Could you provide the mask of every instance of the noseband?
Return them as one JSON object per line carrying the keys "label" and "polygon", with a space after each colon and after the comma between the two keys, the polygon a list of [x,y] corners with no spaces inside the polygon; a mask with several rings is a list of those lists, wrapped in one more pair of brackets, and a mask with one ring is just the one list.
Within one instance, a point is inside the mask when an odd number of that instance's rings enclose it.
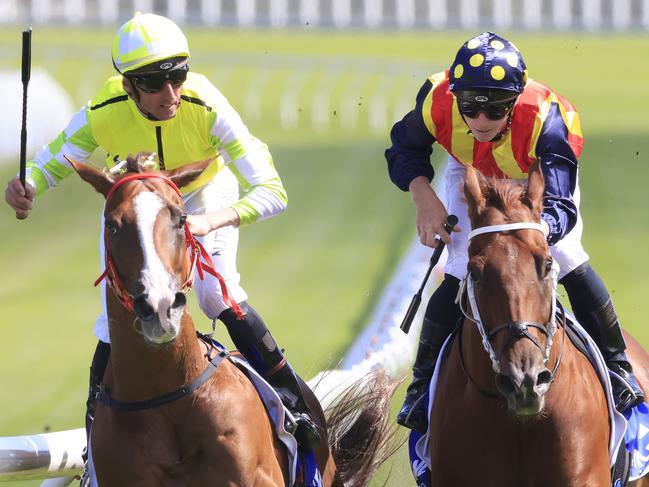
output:
{"label": "noseband", "polygon": [[[199,278],[203,281],[205,272],[209,273],[219,281],[224,301],[228,305],[234,310],[238,318],[242,318],[244,314],[236,301],[230,297],[224,278],[216,270],[209,254],[203,246],[190,231],[188,223],[184,223],[185,240],[191,265],[187,276],[180,290],[185,294],[192,288],[194,276],[194,269],[198,270]],[[118,274],[110,249],[110,240],[105,230],[105,270],[94,283],[95,287],[105,278],[117,298],[127,311],[133,312],[134,308],[133,297],[124,286]],[[110,199],[118,188],[128,182],[136,180],[155,179],[160,179],[169,185],[182,200],[182,194],[177,186],[172,180],[161,174],[148,172],[146,173],[134,173],[126,175],[114,183],[106,196],[106,206],[108,206]]]}
{"label": "noseband", "polygon": [[[556,292],[558,272],[558,266],[554,260],[551,272],[552,280],[552,304],[550,318],[545,324],[529,321],[513,321],[499,325],[487,332],[481,319],[478,305],[475,296],[474,281],[469,272],[462,281],[456,300],[464,316],[475,324],[482,338],[483,347],[490,357],[493,371],[498,375],[501,371],[501,359],[503,354],[514,340],[521,338],[527,338],[543,353],[544,365],[548,362],[554,336],[557,330],[556,314],[557,306]],[[476,228],[469,233],[468,240],[478,235],[523,229],[533,229],[544,233],[542,224],[527,222],[520,222],[510,224],[492,225]],[[504,330],[509,333],[500,355],[497,355],[490,342],[496,334]],[[545,349],[542,348],[535,336],[528,331],[531,328],[538,329],[547,337]],[[469,316],[466,309],[463,305],[463,297],[465,293],[470,304],[471,310],[473,316]],[[552,372],[552,380],[554,380],[560,361],[560,356]]]}

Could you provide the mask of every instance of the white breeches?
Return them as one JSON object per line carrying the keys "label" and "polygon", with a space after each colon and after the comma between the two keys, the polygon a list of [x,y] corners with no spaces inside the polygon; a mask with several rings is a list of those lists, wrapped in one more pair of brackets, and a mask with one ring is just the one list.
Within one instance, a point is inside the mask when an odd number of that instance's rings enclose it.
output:
{"label": "white breeches", "polygon": [[[211,257],[215,268],[225,279],[230,296],[239,303],[247,299],[247,294],[240,285],[240,276],[236,267],[236,258],[238,243],[239,228],[229,226],[218,229],[199,239]],[[185,209],[188,214],[200,214],[231,206],[239,197],[239,190],[237,180],[227,167],[217,173],[207,185],[183,196]],[[210,320],[216,318],[229,306],[224,303],[220,285],[217,279],[206,273],[202,281],[196,272],[194,279],[194,287],[200,307]],[[94,325],[94,333],[99,340],[110,343],[106,307],[106,284],[104,279],[101,283],[101,296],[102,310]],[[104,256],[103,211],[102,212],[100,239],[100,256],[102,273],[105,267]]]}
{"label": "white breeches", "polygon": [[[467,271],[468,257],[468,235],[471,230],[471,226],[468,215],[468,211],[463,189],[466,167],[453,158],[449,156],[446,171],[446,196],[448,213],[456,215],[459,219],[458,226],[463,230],[452,235],[451,244],[447,245],[448,257],[445,267],[445,272],[459,279],[463,279]],[[550,248],[551,254],[560,266],[559,280],[580,265],[587,261],[589,257],[583,248],[581,241],[583,226],[581,216],[579,213],[576,225],[564,238]],[[578,183],[573,197],[575,204],[579,209],[580,195]]]}

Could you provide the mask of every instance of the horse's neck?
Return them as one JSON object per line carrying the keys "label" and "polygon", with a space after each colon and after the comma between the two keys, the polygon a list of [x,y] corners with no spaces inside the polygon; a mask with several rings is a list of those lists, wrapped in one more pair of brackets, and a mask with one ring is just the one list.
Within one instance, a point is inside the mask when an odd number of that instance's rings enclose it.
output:
{"label": "horse's neck", "polygon": [[122,308],[116,309],[109,304],[108,309],[110,320],[111,352],[110,369],[106,377],[107,384],[114,393],[115,397],[121,400],[141,400],[173,391],[195,379],[202,371],[206,364],[199,344],[191,316],[186,312],[182,315],[180,331],[174,342],[164,346],[157,346],[147,343],[142,335],[135,329],[134,316]]}

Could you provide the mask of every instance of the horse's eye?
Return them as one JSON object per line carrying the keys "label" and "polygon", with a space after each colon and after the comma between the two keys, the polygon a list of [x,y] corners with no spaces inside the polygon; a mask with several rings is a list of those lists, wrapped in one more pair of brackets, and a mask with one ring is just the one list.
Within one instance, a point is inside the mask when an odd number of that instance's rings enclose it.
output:
{"label": "horse's eye", "polygon": [[106,222],[105,220],[105,227],[108,232],[112,235],[116,234],[118,230],[118,226],[115,222],[111,220],[107,220]]}
{"label": "horse's eye", "polygon": [[179,219],[179,227],[181,227],[182,228],[185,224],[187,219],[187,215],[186,213],[182,213]]}

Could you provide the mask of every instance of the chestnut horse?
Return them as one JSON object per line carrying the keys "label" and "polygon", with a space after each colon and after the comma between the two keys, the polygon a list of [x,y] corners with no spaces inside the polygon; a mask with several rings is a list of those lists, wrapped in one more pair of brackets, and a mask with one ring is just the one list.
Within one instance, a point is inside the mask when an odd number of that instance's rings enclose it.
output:
{"label": "chestnut horse", "polygon": [[[464,322],[448,346],[440,371],[430,418],[431,485],[435,487],[457,486],[504,487],[611,487],[608,409],[602,386],[591,364],[565,335],[561,320],[554,320],[556,275],[548,244],[539,223],[543,206],[543,177],[537,162],[530,170],[527,186],[508,180],[488,180],[468,166],[464,188],[473,231],[470,237],[468,272],[461,302],[465,316]],[[649,357],[631,337],[627,336],[628,353],[643,389],[647,390]]]}
{"label": "chestnut horse", "polygon": [[[255,389],[243,372],[207,341],[199,340],[186,304],[186,293],[191,285],[194,268],[201,272],[210,270],[205,262],[201,265],[200,246],[188,230],[179,187],[189,184],[206,168],[210,161],[190,164],[176,170],[155,172],[142,169],[138,158],[128,159],[129,173],[118,176],[70,160],[78,175],[106,197],[104,213],[107,275],[111,289],[107,289],[107,306],[111,344],[111,355],[102,387],[112,404],[98,403],[90,443],[93,462],[99,487],[218,486],[287,486],[289,478],[285,449],[272,428],[267,412]],[[394,385],[380,379],[369,386],[358,383],[341,400],[319,445],[314,450],[324,486],[366,485],[371,475],[385,458],[388,432],[386,413]],[[327,421],[318,401],[310,390],[305,390],[307,401],[322,427],[327,428]],[[147,295],[156,293],[157,309],[145,302]]]}

